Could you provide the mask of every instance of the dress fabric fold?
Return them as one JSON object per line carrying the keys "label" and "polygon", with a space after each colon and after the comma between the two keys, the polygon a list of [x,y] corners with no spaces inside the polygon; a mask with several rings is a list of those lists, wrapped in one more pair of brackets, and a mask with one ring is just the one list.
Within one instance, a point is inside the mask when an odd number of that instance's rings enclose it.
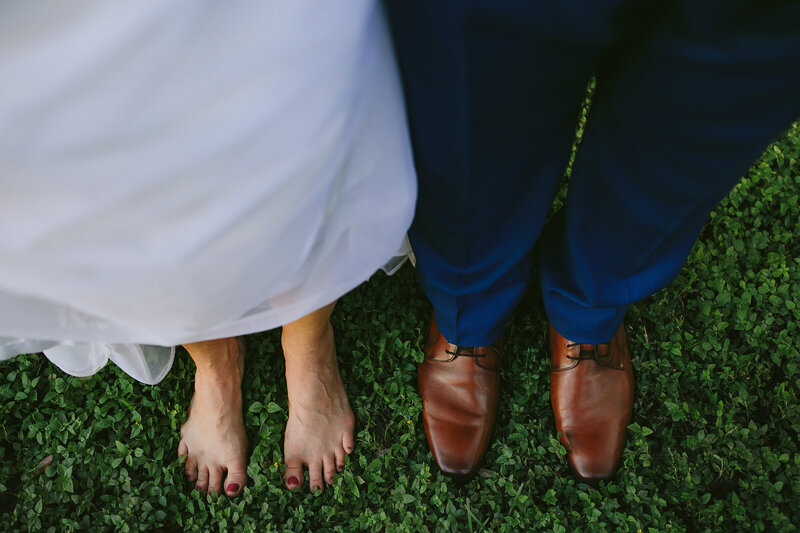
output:
{"label": "dress fabric fold", "polygon": [[371,0],[348,0],[345,5],[310,1],[219,3],[208,1],[146,0],[125,5],[98,1],[65,4],[13,1],[0,5],[0,231],[0,359],[41,351],[67,373],[83,376],[96,372],[110,359],[137,380],[155,384],[169,371],[177,344],[267,330],[296,319],[335,300],[388,263],[394,268],[408,250],[405,234],[411,222],[416,196],[416,183],[399,80],[380,4]]}

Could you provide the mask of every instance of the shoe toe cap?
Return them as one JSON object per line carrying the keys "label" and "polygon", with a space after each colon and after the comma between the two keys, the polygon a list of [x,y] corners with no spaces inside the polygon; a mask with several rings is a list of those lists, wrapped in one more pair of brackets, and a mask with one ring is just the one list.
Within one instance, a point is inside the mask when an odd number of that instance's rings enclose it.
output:
{"label": "shoe toe cap", "polygon": [[472,423],[455,423],[428,417],[426,431],[431,451],[437,464],[443,473],[455,477],[467,478],[472,476],[477,472],[486,451],[490,438],[491,426],[484,421],[476,421]]}
{"label": "shoe toe cap", "polygon": [[575,474],[584,481],[595,482],[613,477],[618,467],[625,440],[624,434],[620,437],[619,432],[595,431],[574,431],[564,430],[569,462]]}

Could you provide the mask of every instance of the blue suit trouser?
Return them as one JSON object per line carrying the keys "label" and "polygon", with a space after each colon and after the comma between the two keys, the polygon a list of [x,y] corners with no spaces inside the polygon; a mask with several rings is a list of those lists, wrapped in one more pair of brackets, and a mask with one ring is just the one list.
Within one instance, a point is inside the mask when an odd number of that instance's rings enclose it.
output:
{"label": "blue suit trouser", "polygon": [[[418,278],[434,306],[439,327],[449,342],[476,347],[496,341],[529,283],[534,264],[538,260],[545,310],[555,329],[570,340],[587,343],[608,342],[620,324],[628,305],[663,288],[677,275],[711,210],[729,191],[769,143],[800,114],[800,2],[777,0],[607,0],[389,0],[388,6],[404,82],[420,186],[417,213],[410,235],[418,261]],[[566,204],[545,226],[546,217],[565,170],[587,84],[594,74],[597,83],[586,127],[573,167]]]}

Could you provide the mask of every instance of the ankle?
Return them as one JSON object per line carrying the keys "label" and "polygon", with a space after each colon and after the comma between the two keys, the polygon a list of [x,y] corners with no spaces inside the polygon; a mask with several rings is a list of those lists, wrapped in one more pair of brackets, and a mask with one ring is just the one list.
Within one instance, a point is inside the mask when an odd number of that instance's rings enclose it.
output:
{"label": "ankle", "polygon": [[288,360],[301,359],[307,362],[310,360],[328,360],[331,356],[329,347],[334,341],[334,336],[331,321],[327,321],[319,327],[313,329],[284,326],[282,334],[281,342],[284,353],[293,355]]}
{"label": "ankle", "polygon": [[197,373],[205,375],[235,376],[241,378],[241,345],[236,337],[199,342],[183,345],[195,363]]}

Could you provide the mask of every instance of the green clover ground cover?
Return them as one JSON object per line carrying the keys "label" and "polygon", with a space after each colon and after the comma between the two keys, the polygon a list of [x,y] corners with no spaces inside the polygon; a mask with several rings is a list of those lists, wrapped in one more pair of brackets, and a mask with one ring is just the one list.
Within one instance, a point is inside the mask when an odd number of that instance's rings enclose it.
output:
{"label": "green clover ground cover", "polygon": [[[517,311],[507,331],[507,355],[496,436],[479,477],[462,487],[437,472],[427,448],[421,422],[421,401],[415,390],[415,364],[422,359],[419,343],[429,309],[409,267],[391,279],[381,274],[342,299],[334,315],[342,372],[358,422],[356,447],[344,472],[321,494],[283,490],[280,475],[282,431],[288,410],[278,331],[250,336],[245,398],[247,430],[251,445],[250,479],[242,497],[232,500],[200,496],[184,481],[181,464],[176,460],[177,436],[191,394],[193,365],[182,351],[169,375],[159,386],[142,386],[111,365],[90,379],[67,377],[40,355],[27,355],[0,364],[0,522],[3,531],[203,531],[234,530],[445,531],[700,530],[795,531],[800,523],[800,359],[798,355],[800,310],[800,128],[797,124],[765,153],[734,192],[713,212],[686,266],[672,285],[628,311],[627,330],[637,380],[633,421],[619,474],[613,481],[593,487],[571,478],[563,449],[558,443],[548,397],[548,359],[544,338],[546,321],[535,285]],[[40,460],[52,455],[52,463],[41,473]]]}

